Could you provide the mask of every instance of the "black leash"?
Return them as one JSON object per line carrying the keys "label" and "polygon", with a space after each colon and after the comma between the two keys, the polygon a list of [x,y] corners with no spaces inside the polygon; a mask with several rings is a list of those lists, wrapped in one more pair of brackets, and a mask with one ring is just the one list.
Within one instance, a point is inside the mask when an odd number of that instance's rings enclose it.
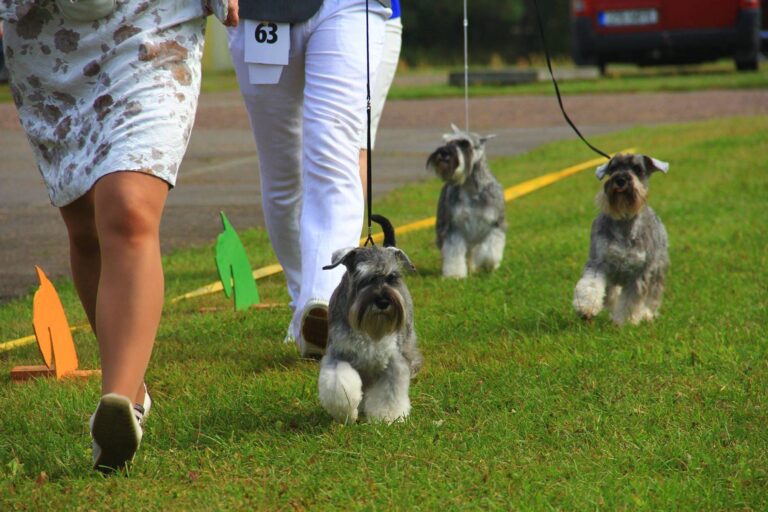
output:
{"label": "black leash", "polygon": [[544,31],[543,24],[537,0],[533,0],[536,12],[537,20],[539,29],[543,44],[547,65],[555,90],[561,111],[566,121],[585,144],[595,152],[610,160],[611,156],[592,145],[581,133],[569,117],[564,108],[558,84],[554,76],[550,56]]}
{"label": "black leash", "polygon": [[464,57],[464,96],[465,118],[465,131],[470,134],[469,125],[469,75],[468,52],[468,25],[467,4],[467,0],[463,0],[463,39],[464,47],[463,45]]}
{"label": "black leash", "polygon": [[371,100],[370,67],[369,25],[369,0],[366,0],[366,64],[367,78],[366,83],[367,93],[366,97],[367,103],[367,177],[367,237],[363,246],[375,245],[372,235],[372,171],[371,128],[371,113],[372,109]]}

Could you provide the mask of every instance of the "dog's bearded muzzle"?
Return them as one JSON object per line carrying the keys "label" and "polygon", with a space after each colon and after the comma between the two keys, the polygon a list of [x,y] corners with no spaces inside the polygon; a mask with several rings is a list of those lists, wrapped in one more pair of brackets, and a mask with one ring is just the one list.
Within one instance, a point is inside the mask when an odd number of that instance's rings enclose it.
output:
{"label": "dog's bearded muzzle", "polygon": [[459,152],[455,147],[443,146],[435,150],[428,159],[427,164],[427,168],[433,172],[444,181],[449,182],[460,182],[463,178],[463,171],[459,172],[459,168],[462,164]]}
{"label": "dog's bearded muzzle", "polygon": [[348,320],[351,327],[356,331],[366,333],[372,340],[377,341],[389,334],[399,331],[405,324],[405,312],[403,296],[394,288],[389,286],[380,287],[369,287],[364,289],[358,294],[358,298],[352,305],[349,311]]}
{"label": "dog's bearded muzzle", "polygon": [[627,219],[632,218],[638,214],[645,205],[647,192],[645,186],[630,173],[615,173],[605,183],[599,201],[604,212],[615,219]]}

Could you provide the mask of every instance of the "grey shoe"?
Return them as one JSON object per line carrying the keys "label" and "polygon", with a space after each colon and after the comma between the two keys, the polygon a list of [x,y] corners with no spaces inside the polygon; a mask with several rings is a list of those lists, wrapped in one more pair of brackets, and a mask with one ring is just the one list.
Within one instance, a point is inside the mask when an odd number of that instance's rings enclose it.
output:
{"label": "grey shoe", "polygon": [[143,404],[133,404],[129,398],[118,394],[110,393],[102,396],[96,411],[90,418],[90,428],[92,437],[93,459],[93,468],[103,472],[108,473],[125,468],[130,463],[139,447],[143,434],[142,426],[151,406],[152,401],[145,388],[145,396]]}
{"label": "grey shoe", "polygon": [[328,340],[328,302],[321,299],[310,299],[306,304],[302,313],[300,334],[296,342],[302,357],[308,358],[319,359],[324,355]]}

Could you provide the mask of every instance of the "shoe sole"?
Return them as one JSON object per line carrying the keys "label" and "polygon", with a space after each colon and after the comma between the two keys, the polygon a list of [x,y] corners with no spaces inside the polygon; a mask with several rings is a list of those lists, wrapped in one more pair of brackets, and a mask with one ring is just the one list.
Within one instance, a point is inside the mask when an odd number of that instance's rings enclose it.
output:
{"label": "shoe sole", "polygon": [[315,307],[308,311],[303,321],[302,328],[302,338],[304,342],[304,355],[309,357],[318,356],[322,356],[326,349],[328,338],[328,310],[324,307]]}
{"label": "shoe sole", "polygon": [[99,445],[101,452],[98,458],[94,463],[94,469],[108,473],[125,467],[133,458],[138,448],[140,440],[134,424],[133,408],[130,401],[118,396],[104,396],[101,401],[93,420],[92,435],[95,442]]}

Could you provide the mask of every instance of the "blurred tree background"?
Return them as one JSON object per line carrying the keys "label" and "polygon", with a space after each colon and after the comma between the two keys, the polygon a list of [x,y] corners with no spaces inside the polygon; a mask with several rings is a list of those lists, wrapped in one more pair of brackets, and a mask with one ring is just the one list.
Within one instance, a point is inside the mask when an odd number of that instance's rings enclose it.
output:
{"label": "blurred tree background", "polygon": [[[536,14],[533,0],[467,0],[469,25],[469,59],[471,65],[512,64],[536,60],[544,54],[536,22]],[[457,65],[463,63],[463,0],[402,0],[403,44],[401,57],[409,66],[432,65]],[[554,56],[567,56],[569,49],[569,18],[570,0],[537,0],[542,13],[549,48]]]}

